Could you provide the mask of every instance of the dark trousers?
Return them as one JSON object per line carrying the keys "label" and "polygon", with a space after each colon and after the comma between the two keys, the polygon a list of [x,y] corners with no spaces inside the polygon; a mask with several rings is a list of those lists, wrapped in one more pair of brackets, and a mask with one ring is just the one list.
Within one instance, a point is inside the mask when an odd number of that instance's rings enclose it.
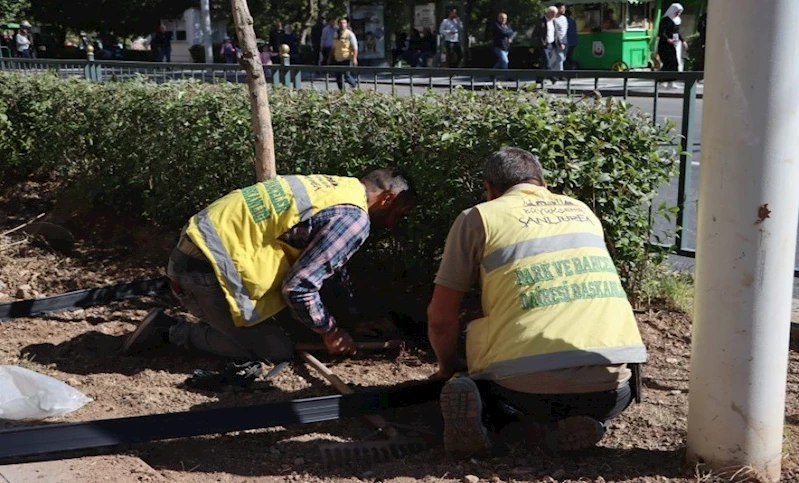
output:
{"label": "dark trousers", "polygon": [[161,62],[166,61],[167,63],[171,62],[171,47],[159,47],[156,52],[156,62]]}
{"label": "dark trousers", "polygon": [[494,432],[498,432],[511,423],[528,421],[545,424],[555,423],[559,420],[576,416],[588,416],[603,423],[620,415],[633,401],[633,394],[629,383],[613,391],[586,393],[562,394],[533,394],[514,391],[500,386],[490,381],[477,381],[484,404],[484,421]]}
{"label": "dark trousers", "polygon": [[445,45],[446,59],[447,67],[454,68],[458,67],[463,55],[460,43],[454,42],[446,42]]}
{"label": "dark trousers", "polygon": [[[336,82],[340,90],[344,90],[343,81],[345,80],[353,88],[357,87],[357,84],[350,71],[346,71],[344,72],[336,72]],[[331,65],[342,66],[351,66],[353,62],[349,60],[341,61],[335,61],[335,59]]]}
{"label": "dark trousers", "polygon": [[574,66],[573,53],[576,47],[577,46],[568,46],[567,49],[565,64],[564,68],[567,70],[574,70]]}
{"label": "dark trousers", "polygon": [[[170,279],[172,291],[186,310],[199,319],[199,324],[181,318],[170,330],[169,341],[176,346],[208,353],[238,361],[261,360],[276,363],[293,358],[294,344],[298,342],[320,342],[320,336],[305,325],[294,319],[289,309],[285,308],[274,316],[251,327],[236,327],[231,316],[228,303],[210,264],[205,260],[192,258],[175,248],[169,258],[167,273]],[[338,273],[325,282],[320,292],[323,302],[334,317],[341,321],[352,319],[349,299],[343,286],[350,284]]]}

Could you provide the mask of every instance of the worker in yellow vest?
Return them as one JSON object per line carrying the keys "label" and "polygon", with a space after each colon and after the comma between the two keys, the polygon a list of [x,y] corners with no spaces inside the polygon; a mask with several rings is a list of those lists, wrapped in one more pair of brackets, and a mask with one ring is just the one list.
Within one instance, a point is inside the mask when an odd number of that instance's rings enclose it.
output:
{"label": "worker in yellow vest", "polygon": [[[328,55],[328,65],[341,66],[358,66],[358,42],[355,34],[348,27],[348,18],[344,17],[338,20],[339,29],[334,36],[333,46]],[[340,90],[344,90],[343,80],[345,80],[353,88],[357,87],[357,83],[350,71],[336,72],[336,81]]]}
{"label": "worker in yellow vest", "polygon": [[[605,243],[603,228],[594,213],[581,201],[548,191],[537,157],[519,148],[503,148],[488,159],[483,177],[488,201],[461,212],[450,229],[428,310],[428,335],[438,360],[438,372],[430,377],[447,379],[439,400],[445,425],[444,448],[456,458],[490,452],[496,433],[531,436],[527,443],[538,444],[549,450],[572,450],[594,446],[604,435],[606,421],[619,415],[639,395],[638,364],[645,362],[647,354],[631,307]],[[470,322],[466,330],[466,361],[462,361],[456,353],[460,330],[458,315],[463,296],[478,281],[481,289],[482,317]]]}
{"label": "worker in yellow vest", "polygon": [[[359,250],[373,227],[393,227],[415,204],[415,195],[406,175],[394,167],[374,170],[361,179],[325,175],[281,176],[231,192],[190,218],[169,258],[167,273],[172,290],[185,308],[202,322],[198,323],[174,319],[154,309],[124,343],[123,353],[134,354],[168,344],[207,352],[241,361],[284,361],[293,358],[295,341],[314,340],[313,332],[320,335],[330,354],[351,354],[355,349],[352,337],[338,325],[332,309],[324,302],[339,301],[339,314],[349,317],[352,299],[347,283],[346,262]],[[334,291],[329,299],[322,293],[327,287]]]}

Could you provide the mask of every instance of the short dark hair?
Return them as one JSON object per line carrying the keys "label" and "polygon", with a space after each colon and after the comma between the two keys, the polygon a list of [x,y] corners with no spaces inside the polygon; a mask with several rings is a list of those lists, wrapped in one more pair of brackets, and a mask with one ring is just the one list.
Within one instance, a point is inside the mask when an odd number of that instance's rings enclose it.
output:
{"label": "short dark hair", "polygon": [[528,151],[513,147],[504,147],[491,155],[486,162],[484,168],[484,180],[501,193],[505,192],[513,186],[525,182],[536,182],[540,185],[544,185],[543,169],[537,157]]}
{"label": "short dark hair", "polygon": [[386,167],[372,170],[360,179],[363,184],[370,188],[380,191],[391,191],[396,197],[404,202],[416,203],[416,193],[411,178],[401,169],[397,167]]}
{"label": "short dark hair", "polygon": [[556,2],[554,5],[555,7],[559,9],[563,6],[566,5],[562,2]]}

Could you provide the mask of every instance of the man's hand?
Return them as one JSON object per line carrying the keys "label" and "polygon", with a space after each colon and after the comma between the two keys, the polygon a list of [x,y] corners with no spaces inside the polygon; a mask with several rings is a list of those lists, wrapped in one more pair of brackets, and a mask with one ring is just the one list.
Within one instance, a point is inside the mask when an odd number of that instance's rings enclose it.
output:
{"label": "man's hand", "polygon": [[357,67],[358,65],[358,61],[357,57],[354,57],[352,60],[352,62],[353,66]]}
{"label": "man's hand", "polygon": [[333,330],[323,335],[323,341],[328,350],[331,355],[349,355],[357,353],[355,343],[351,336],[344,329],[335,328]]}

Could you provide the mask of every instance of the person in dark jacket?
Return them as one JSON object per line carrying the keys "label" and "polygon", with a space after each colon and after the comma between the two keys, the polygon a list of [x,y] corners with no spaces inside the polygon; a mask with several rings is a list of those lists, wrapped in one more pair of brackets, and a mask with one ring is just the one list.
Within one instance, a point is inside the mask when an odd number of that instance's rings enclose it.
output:
{"label": "person in dark jacket", "polygon": [[322,31],[324,27],[324,17],[320,14],[317,19],[317,23],[312,27],[311,32],[311,41],[314,63],[314,64],[318,64],[320,59],[321,51],[321,47]]}
{"label": "person in dark jacket", "polygon": [[279,52],[279,49],[282,44],[286,43],[285,32],[283,27],[282,22],[276,22],[269,36],[269,43],[273,49]]}
{"label": "person in dark jacket", "polygon": [[533,57],[532,67],[538,69],[549,69],[549,61],[546,54],[547,38],[547,24],[549,20],[546,16],[542,16],[534,22],[531,38],[530,51]]}
{"label": "person in dark jacket", "polygon": [[493,25],[493,44],[494,50],[497,60],[493,67],[495,69],[507,69],[509,64],[508,56],[510,46],[514,33],[507,21],[508,18],[506,13],[500,13],[497,18],[497,22]]}
{"label": "person in dark jacket", "polygon": [[161,62],[166,61],[167,63],[171,62],[171,48],[172,32],[168,31],[166,26],[164,24],[160,24],[157,31],[153,35],[150,45],[152,50],[154,50],[156,54],[156,62]]}
{"label": "person in dark jacket", "polygon": [[576,22],[573,17],[572,11],[568,9],[564,12],[568,22],[567,39],[567,49],[565,63],[565,69],[574,71],[575,65],[573,58],[573,53],[579,41]]}
{"label": "person in dark jacket", "polygon": [[[678,3],[672,3],[662,18],[660,24],[658,35],[658,54],[660,58],[662,71],[677,71],[681,70],[681,64],[682,54],[687,47],[687,43],[680,32],[680,28],[681,20],[680,16],[683,11],[683,6]],[[674,79],[669,79],[666,87],[674,88]]]}

